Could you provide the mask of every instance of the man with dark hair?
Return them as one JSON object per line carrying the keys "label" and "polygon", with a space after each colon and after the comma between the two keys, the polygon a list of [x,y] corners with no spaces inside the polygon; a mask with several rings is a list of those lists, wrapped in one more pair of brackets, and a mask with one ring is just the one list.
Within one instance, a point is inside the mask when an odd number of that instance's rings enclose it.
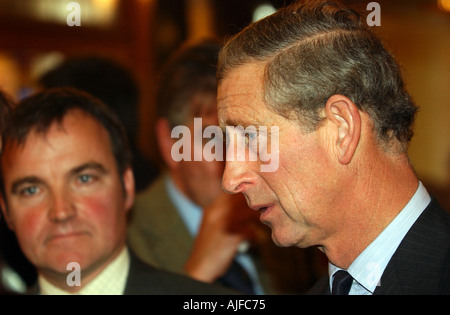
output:
{"label": "man with dark hair", "polygon": [[[5,128],[9,113],[11,109],[11,101],[9,97],[4,93],[0,90],[0,136],[3,132],[4,128]],[[0,143],[0,149],[1,147],[1,141]]]}
{"label": "man with dark hair", "polygon": [[[278,126],[280,143],[276,143],[279,167],[273,172],[260,172],[260,166],[268,161],[241,161],[227,157],[222,186],[230,193],[244,193],[250,208],[260,212],[260,220],[272,229],[272,238],[278,246],[318,247],[329,259],[329,275],[316,285],[310,293],[357,294],[450,294],[450,221],[448,215],[428,193],[413,171],[406,153],[408,143],[412,136],[412,125],[417,109],[406,90],[397,63],[355,12],[331,1],[298,1],[270,16],[249,26],[226,43],[219,57],[218,74],[218,113],[220,126]],[[235,131],[226,136],[233,138],[243,136]]]}
{"label": "man with dark hair", "polygon": [[9,226],[16,234],[23,252],[38,270],[39,294],[216,294],[230,291],[206,285],[188,278],[158,270],[143,263],[128,251],[126,243],[126,216],[134,201],[134,179],[130,164],[131,156],[125,131],[115,114],[98,100],[83,92],[68,88],[43,91],[21,101],[12,113],[3,136],[4,150],[1,156],[1,168],[4,191],[0,199],[4,216]]}
{"label": "man with dark hair", "polygon": [[52,69],[39,78],[39,84],[45,88],[72,87],[86,92],[99,99],[114,111],[124,125],[129,141],[132,154],[132,165],[135,178],[136,191],[140,191],[155,179],[158,172],[156,168],[141,152],[138,145],[138,114],[140,99],[140,93],[138,84],[132,74],[128,69],[117,62],[103,57],[91,55],[77,56],[69,58],[56,67]]}

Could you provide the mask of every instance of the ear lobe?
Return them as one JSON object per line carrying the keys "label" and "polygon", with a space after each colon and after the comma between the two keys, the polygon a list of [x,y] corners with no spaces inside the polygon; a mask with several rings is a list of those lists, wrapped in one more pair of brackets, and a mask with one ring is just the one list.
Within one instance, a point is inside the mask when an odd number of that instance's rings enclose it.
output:
{"label": "ear lobe", "polygon": [[360,113],[356,105],[351,100],[344,96],[340,95],[333,95],[328,100],[325,106],[326,117],[334,124],[335,124],[337,133],[336,140],[333,144],[335,146],[338,157],[341,164],[349,164],[353,157],[359,142],[361,134],[361,118]]}
{"label": "ear lobe", "polygon": [[171,153],[172,146],[174,142],[171,136],[171,132],[169,123],[167,119],[161,118],[156,121],[156,133],[159,151],[166,165],[170,168],[176,167],[177,163],[173,159]]}

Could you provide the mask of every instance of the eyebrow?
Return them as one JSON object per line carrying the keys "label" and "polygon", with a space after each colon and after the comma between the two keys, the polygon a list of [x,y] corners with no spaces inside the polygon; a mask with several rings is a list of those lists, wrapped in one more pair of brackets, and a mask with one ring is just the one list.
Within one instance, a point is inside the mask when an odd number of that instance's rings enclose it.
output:
{"label": "eyebrow", "polygon": [[249,126],[253,126],[257,129],[259,129],[260,125],[259,123],[253,122],[246,122],[238,118],[239,119],[233,119],[227,118],[225,121],[224,127],[221,126],[221,128],[224,132],[226,126],[235,127],[242,126],[244,129],[248,127]]}
{"label": "eyebrow", "polygon": [[11,193],[16,194],[20,186],[26,184],[39,184],[43,183],[43,180],[36,176],[28,176],[15,180],[12,184],[11,189]]}
{"label": "eyebrow", "polygon": [[101,164],[96,162],[89,162],[87,163],[86,163],[76,167],[70,171],[70,174],[73,175],[78,174],[86,170],[90,170],[91,169],[96,170],[103,174],[104,174],[108,173],[107,169]]}

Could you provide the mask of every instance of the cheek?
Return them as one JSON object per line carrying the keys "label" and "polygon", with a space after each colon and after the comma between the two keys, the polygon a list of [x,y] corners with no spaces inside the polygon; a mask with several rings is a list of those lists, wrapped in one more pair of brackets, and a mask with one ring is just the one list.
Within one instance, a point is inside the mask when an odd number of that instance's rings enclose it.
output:
{"label": "cheek", "polygon": [[93,197],[87,197],[82,200],[82,213],[83,219],[87,221],[86,223],[97,227],[96,230],[100,233],[105,233],[110,235],[119,230],[120,225],[124,225],[125,219],[124,201],[121,193],[113,194],[108,194],[98,194]]}
{"label": "cheek", "polygon": [[[46,224],[46,212],[39,209],[32,209],[27,211],[24,213],[20,213],[12,218],[12,227],[17,237],[19,243],[22,249],[27,256],[30,257],[29,254],[38,248],[45,238]],[[17,213],[19,211],[14,211]]]}
{"label": "cheek", "polygon": [[272,181],[278,181],[278,185],[275,188],[283,208],[288,212],[290,217],[302,222],[310,226],[314,226],[319,224],[329,217],[328,209],[333,209],[336,197],[335,186],[336,177],[335,170],[323,152],[317,150],[311,155],[306,155],[310,158],[301,158],[292,162],[287,166],[280,167],[280,174],[278,179],[276,179],[277,175],[273,174]]}
{"label": "cheek", "polygon": [[312,158],[305,158],[301,155],[295,155],[299,158],[292,158],[292,153],[288,153],[288,155],[284,154],[284,156],[280,155],[280,164],[278,169],[274,172],[260,173],[263,181],[270,191],[275,194],[278,201],[285,211],[289,213],[293,218],[304,215],[317,203],[324,198],[322,187],[326,184],[325,172],[325,168],[320,161],[320,157]]}

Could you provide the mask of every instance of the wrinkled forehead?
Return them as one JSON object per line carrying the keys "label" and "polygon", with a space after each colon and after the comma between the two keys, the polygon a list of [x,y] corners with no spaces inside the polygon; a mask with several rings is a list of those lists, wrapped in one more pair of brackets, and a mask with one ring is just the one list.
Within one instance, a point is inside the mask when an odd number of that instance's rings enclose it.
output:
{"label": "wrinkled forehead", "polygon": [[227,73],[221,82],[218,88],[217,103],[219,121],[220,125],[233,123],[228,120],[233,116],[233,120],[238,120],[247,119],[257,115],[267,109],[264,99],[264,88],[263,84],[264,68],[264,64],[260,63],[250,63],[238,67]]}

